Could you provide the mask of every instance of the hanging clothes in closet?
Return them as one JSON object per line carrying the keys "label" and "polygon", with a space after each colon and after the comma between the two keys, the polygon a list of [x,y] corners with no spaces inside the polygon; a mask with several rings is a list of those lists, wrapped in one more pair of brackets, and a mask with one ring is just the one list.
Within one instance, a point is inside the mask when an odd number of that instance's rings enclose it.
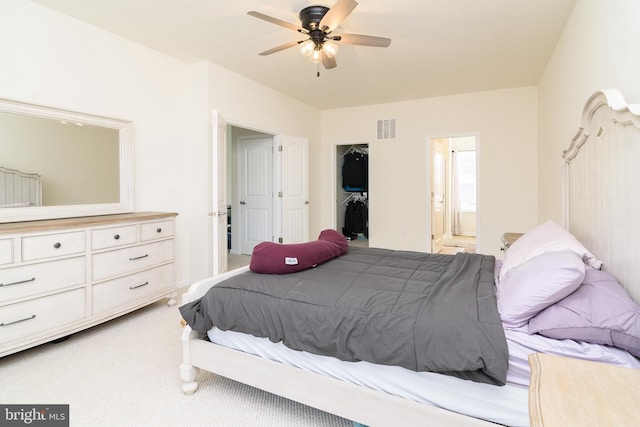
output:
{"label": "hanging clothes in closet", "polygon": [[368,155],[365,151],[355,150],[353,151],[348,151],[343,157],[342,175],[343,183],[343,187],[345,191],[362,192],[367,191],[368,183]]}
{"label": "hanging clothes in closet", "polygon": [[343,235],[349,240],[354,240],[368,237],[368,207],[365,199],[358,197],[356,198],[352,198],[347,204],[345,215],[345,224],[343,228]]}

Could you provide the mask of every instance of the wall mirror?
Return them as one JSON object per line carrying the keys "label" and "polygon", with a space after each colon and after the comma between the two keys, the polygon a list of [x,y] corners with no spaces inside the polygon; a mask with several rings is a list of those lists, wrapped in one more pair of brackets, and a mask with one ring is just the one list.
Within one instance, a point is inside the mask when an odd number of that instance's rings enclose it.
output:
{"label": "wall mirror", "polygon": [[45,219],[74,217],[133,212],[131,122],[13,101],[0,99],[0,223]]}

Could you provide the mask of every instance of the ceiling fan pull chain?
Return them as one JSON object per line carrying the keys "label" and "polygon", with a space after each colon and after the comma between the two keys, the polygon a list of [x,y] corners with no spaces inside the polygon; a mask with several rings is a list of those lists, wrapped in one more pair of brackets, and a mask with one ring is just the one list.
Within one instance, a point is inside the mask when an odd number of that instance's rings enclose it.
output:
{"label": "ceiling fan pull chain", "polygon": [[320,77],[320,73],[319,69],[320,71],[319,63],[315,64],[317,65],[317,77]]}

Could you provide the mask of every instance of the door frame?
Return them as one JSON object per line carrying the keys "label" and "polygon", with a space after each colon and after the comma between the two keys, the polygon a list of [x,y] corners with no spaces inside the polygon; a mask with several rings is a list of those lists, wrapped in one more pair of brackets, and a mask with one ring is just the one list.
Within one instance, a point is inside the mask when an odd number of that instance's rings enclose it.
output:
{"label": "door frame", "polygon": [[[226,242],[227,234],[227,223],[228,207],[226,180],[228,175],[227,166],[228,125],[223,115],[218,110],[212,110],[211,113],[210,160],[211,169],[209,173],[210,190],[209,195],[210,200],[209,223],[209,242],[210,254],[209,258],[210,262],[208,269],[213,276],[223,273],[227,270],[228,262],[227,246]],[[223,247],[222,243],[223,235],[225,242]],[[214,174],[214,167],[219,173]]]}
{"label": "door frame", "polygon": [[[450,188],[451,180],[449,179],[451,161],[450,157],[451,145],[450,138],[430,138],[430,144],[431,158],[430,165],[430,186],[428,190],[430,202],[430,253],[442,249],[446,240],[451,234],[451,222],[449,217],[450,209]],[[435,214],[436,208],[434,188],[435,185],[434,180],[436,173],[434,169],[435,164],[436,144],[445,144],[441,174],[443,191],[441,205],[442,224],[444,229],[441,237],[438,233],[439,240],[435,237],[437,232],[434,228],[436,223]],[[440,243],[436,242],[441,239]]]}
{"label": "door frame", "polygon": [[[432,198],[430,197],[431,191],[433,152],[433,145],[432,140],[441,139],[452,139],[470,137],[475,137],[476,165],[476,247],[480,246],[482,239],[481,214],[482,210],[481,185],[481,169],[480,165],[481,151],[481,140],[479,132],[458,132],[460,133],[436,134],[427,136],[427,161],[428,169],[426,175],[429,191],[429,197],[427,197],[427,211],[429,215],[428,221],[429,225],[429,232],[427,236],[426,246],[431,251],[433,230],[432,217],[433,209]],[[446,186],[447,200],[450,196],[450,187]],[[450,224],[450,219],[448,219],[448,232],[451,233]],[[445,215],[451,215],[449,210]],[[447,207],[451,204],[447,202]]]}

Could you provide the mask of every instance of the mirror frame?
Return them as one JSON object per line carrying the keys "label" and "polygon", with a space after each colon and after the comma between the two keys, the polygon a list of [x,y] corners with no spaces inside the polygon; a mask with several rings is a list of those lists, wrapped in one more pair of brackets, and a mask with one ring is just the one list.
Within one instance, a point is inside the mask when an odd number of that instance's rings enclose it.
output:
{"label": "mirror frame", "polygon": [[128,121],[65,110],[4,99],[0,99],[0,112],[20,114],[61,121],[114,129],[118,130],[119,136],[119,155],[120,197],[118,203],[106,203],[12,208],[0,209],[0,223],[16,222],[36,220],[104,215],[133,212],[132,130],[132,123]]}

